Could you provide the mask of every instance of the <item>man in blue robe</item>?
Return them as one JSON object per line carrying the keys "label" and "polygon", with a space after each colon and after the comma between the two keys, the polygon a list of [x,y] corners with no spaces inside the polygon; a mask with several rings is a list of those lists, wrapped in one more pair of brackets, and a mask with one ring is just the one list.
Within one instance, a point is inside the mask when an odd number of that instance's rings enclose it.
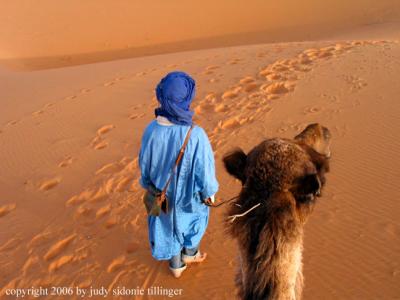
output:
{"label": "man in blue robe", "polygon": [[[215,165],[213,152],[207,135],[201,127],[194,125],[186,149],[167,190],[167,196],[169,209],[167,213],[162,212],[159,216],[148,216],[148,230],[152,256],[158,260],[169,260],[169,267],[175,277],[179,277],[186,268],[187,263],[204,261],[206,254],[199,251],[199,245],[207,227],[209,219],[209,207],[204,202],[209,203],[214,202],[214,195],[218,189],[218,184],[215,174]],[[193,113],[190,109],[190,104],[195,94],[195,82],[189,75],[183,72],[171,72],[161,80],[156,89],[157,98],[161,106],[155,110],[156,118],[146,127],[142,139],[139,157],[139,164],[141,171],[140,185],[147,190],[151,184],[159,190],[163,189],[173,169],[174,164],[189,129],[192,125],[192,119]]]}

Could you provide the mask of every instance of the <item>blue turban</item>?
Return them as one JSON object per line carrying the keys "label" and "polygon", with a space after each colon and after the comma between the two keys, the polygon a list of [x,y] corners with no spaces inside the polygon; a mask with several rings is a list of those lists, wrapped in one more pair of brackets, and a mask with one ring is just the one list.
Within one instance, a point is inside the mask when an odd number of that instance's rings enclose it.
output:
{"label": "blue turban", "polygon": [[171,123],[182,125],[191,125],[192,121],[193,111],[190,110],[190,104],[195,95],[195,82],[187,73],[176,71],[168,74],[158,83],[156,90],[156,95],[161,107],[155,109],[155,116],[165,116]]}

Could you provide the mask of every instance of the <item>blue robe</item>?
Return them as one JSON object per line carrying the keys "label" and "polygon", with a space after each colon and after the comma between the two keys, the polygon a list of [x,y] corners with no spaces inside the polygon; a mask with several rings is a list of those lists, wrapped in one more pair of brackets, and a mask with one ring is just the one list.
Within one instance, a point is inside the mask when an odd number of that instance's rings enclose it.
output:
{"label": "blue robe", "polygon": [[[166,260],[180,253],[182,247],[191,248],[198,246],[208,224],[209,216],[209,208],[202,201],[215,194],[218,189],[218,183],[215,174],[215,165],[213,152],[205,131],[200,126],[194,126],[185,152],[167,191],[167,197],[169,201],[169,214],[162,213],[158,216],[148,216],[148,232],[152,256],[158,260]],[[190,126],[176,124],[168,126],[158,124],[154,119],[145,129],[142,139],[139,157],[139,164],[141,171],[140,183],[144,189],[151,183],[158,189],[162,190],[167,181]]]}

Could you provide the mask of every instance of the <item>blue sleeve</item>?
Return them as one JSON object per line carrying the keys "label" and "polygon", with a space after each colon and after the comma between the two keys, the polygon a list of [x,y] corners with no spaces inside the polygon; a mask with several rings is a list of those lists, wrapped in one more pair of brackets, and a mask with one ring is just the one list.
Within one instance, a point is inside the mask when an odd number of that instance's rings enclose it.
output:
{"label": "blue sleeve", "polygon": [[200,128],[199,138],[194,160],[195,160],[194,168],[196,185],[198,186],[202,200],[206,199],[211,196],[215,194],[218,190],[219,186],[216,178],[215,169],[214,153],[213,153],[211,145],[207,136],[204,130]]}
{"label": "blue sleeve", "polygon": [[149,147],[150,140],[149,137],[149,132],[148,128],[147,128],[144,133],[141,141],[141,145],[139,153],[139,165],[141,173],[141,176],[139,180],[140,185],[144,188],[147,189],[151,183],[150,178],[151,156],[151,151],[148,151]]}

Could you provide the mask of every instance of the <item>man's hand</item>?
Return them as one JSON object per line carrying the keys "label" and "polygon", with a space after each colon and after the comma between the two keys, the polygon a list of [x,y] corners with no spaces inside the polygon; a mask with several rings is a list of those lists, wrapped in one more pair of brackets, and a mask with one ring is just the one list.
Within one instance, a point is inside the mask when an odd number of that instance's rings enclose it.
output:
{"label": "man's hand", "polygon": [[205,204],[210,205],[210,207],[213,203],[211,199],[212,198],[208,198],[204,200]]}
{"label": "man's hand", "polygon": [[214,195],[204,200],[204,203],[211,206],[212,205],[214,204],[215,200],[215,199]]}

